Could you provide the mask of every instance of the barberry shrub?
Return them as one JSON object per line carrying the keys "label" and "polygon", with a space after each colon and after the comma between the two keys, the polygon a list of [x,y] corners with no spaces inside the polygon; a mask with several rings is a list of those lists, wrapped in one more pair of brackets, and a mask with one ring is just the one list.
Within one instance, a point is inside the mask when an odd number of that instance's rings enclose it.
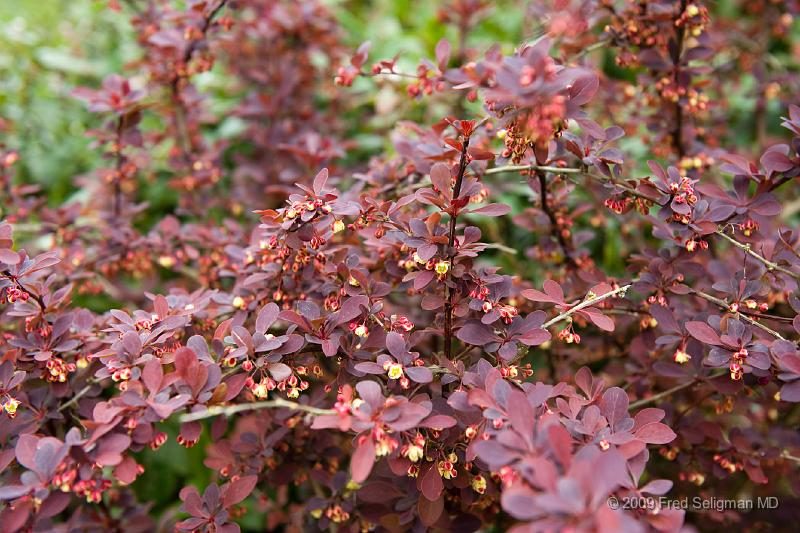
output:
{"label": "barberry shrub", "polygon": [[[0,399],[0,530],[5,531],[233,531],[271,528],[370,531],[513,529],[517,531],[666,531],[731,524],[787,526],[797,514],[800,382],[800,243],[796,198],[800,173],[800,109],[790,103],[799,85],[791,58],[796,2],[759,1],[535,2],[525,10],[525,24],[544,36],[502,46],[472,46],[471,35],[494,6],[485,0],[448,0],[438,18],[448,34],[416,68],[370,54],[369,43],[347,57],[347,37],[329,8],[317,0],[192,0],[184,2],[109,2],[109,8],[131,16],[141,54],[126,72],[74,92],[98,117],[92,137],[106,164],[75,180],[85,190],[79,201],[48,207],[46,195],[14,178],[20,152],[4,146],[0,159],[4,222],[0,226]],[[406,92],[415,102],[417,122],[399,121],[390,136],[392,148],[367,160],[349,157],[374,86],[385,95]],[[203,485],[187,484],[167,502],[147,502],[148,465],[171,442],[201,449]],[[668,505],[670,501],[751,499],[776,496],[780,506],[768,510]],[[157,183],[180,192],[169,212],[143,201]],[[211,71],[228,85],[199,83]],[[767,122],[783,114],[781,134]]]}

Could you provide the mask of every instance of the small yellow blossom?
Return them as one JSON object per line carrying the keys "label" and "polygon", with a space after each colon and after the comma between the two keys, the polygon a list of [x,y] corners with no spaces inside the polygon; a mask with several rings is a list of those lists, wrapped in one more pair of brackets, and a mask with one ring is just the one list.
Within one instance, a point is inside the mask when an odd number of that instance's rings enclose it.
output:
{"label": "small yellow blossom", "polygon": [[18,406],[20,405],[20,401],[14,398],[10,398],[3,404],[3,408],[6,412],[10,418],[14,418],[16,415]]}
{"label": "small yellow blossom", "polygon": [[683,364],[687,363],[691,358],[691,357],[686,351],[682,349],[678,349],[674,355],[674,360],[676,363]]}
{"label": "small yellow blossom", "polygon": [[403,374],[403,366],[397,363],[393,363],[388,366],[387,376],[391,379],[399,379]]}
{"label": "small yellow blossom", "polygon": [[487,487],[487,483],[484,477],[480,475],[475,475],[472,480],[471,485],[474,491],[480,494],[484,494]]}

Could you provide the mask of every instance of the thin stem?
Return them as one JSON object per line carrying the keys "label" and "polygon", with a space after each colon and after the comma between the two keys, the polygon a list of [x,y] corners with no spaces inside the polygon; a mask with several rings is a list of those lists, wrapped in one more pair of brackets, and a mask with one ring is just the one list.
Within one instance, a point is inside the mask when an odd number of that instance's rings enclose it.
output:
{"label": "thin stem", "polygon": [[182,423],[205,419],[221,415],[229,416],[244,411],[264,409],[286,408],[305,412],[315,416],[324,415],[333,415],[337,413],[334,409],[324,409],[285,400],[281,398],[276,399],[222,407],[218,406],[209,407],[206,411],[202,411],[193,413],[187,413],[180,416],[179,421]]}
{"label": "thin stem", "polygon": [[[642,193],[619,181],[613,178],[589,173],[577,168],[563,168],[534,165],[510,165],[486,170],[485,174],[493,174],[505,172],[533,171],[540,172],[549,172],[565,174],[581,174],[595,180],[610,183],[621,188],[630,194],[657,204],[658,199]],[[793,271],[781,266],[774,262],[767,259],[753,250],[750,244],[741,243],[732,237],[724,233],[723,229],[717,229],[715,233],[746,253],[764,264],[769,272],[777,271],[799,280],[800,280],[800,273]]]}
{"label": "thin stem", "polygon": [[584,175],[598,182],[611,184],[621,189],[634,196],[653,203],[653,204],[660,205],[660,199],[641,192],[621,181],[615,178],[591,173],[584,173]]}
{"label": "thin stem", "polygon": [[203,21],[203,24],[200,30],[202,37],[192,40],[186,48],[182,59],[183,65],[183,73],[181,70],[177,71],[171,82],[171,90],[173,101],[177,107],[175,111],[175,124],[182,145],[183,157],[188,160],[190,152],[194,150],[194,140],[190,133],[186,122],[185,107],[181,94],[181,78],[189,76],[188,71],[188,65],[192,58],[200,42],[205,39],[217,14],[224,8],[229,0],[220,0],[218,4],[210,11]]}
{"label": "thin stem", "polygon": [[492,243],[485,246],[486,249],[495,249],[499,251],[513,255],[517,255],[518,251],[515,249],[504,245],[499,243]]}
{"label": "thin stem", "polygon": [[419,75],[401,72],[393,71],[383,71],[375,73],[362,71],[358,74],[364,77],[390,76],[394,76],[415,79],[419,79]]}
{"label": "thin stem", "polygon": [[120,216],[121,208],[122,190],[121,185],[123,161],[122,146],[122,134],[124,126],[124,115],[122,115],[118,118],[116,130],[116,165],[113,183],[112,214],[116,217]]}
{"label": "thin stem", "polygon": [[590,45],[583,48],[583,49],[572,56],[571,59],[577,59],[582,57],[594,51],[602,48],[605,46],[609,45],[609,40],[602,39]]}
{"label": "thin stem", "polygon": [[[679,98],[675,103],[675,126],[672,135],[673,144],[679,159],[683,159],[685,153],[683,145],[682,135],[683,125],[683,109]],[[680,83],[681,61],[681,57],[683,50],[685,34],[685,24],[680,24],[676,29],[676,45],[673,49],[672,59],[674,66],[674,74],[676,86]],[[678,18],[680,18],[686,10],[687,0],[681,0]]]}
{"label": "thin stem", "polygon": [[782,452],[781,457],[788,460],[796,463],[800,463],[800,457],[795,456],[791,454],[788,452]]}
{"label": "thin stem", "polygon": [[559,167],[535,165],[506,165],[508,166],[496,167],[485,170],[484,174],[488,175],[507,172],[530,171],[539,171],[566,174],[584,174],[583,170],[577,168]]}
{"label": "thin stem", "polygon": [[776,263],[765,258],[753,250],[751,245],[740,242],[725,233],[719,228],[715,233],[720,236],[738,248],[742,250],[747,254],[753,257],[765,265],[768,271],[778,271],[794,278],[800,281],[800,273],[795,272],[781,266]]}
{"label": "thin stem", "polygon": [[[757,321],[745,314],[739,313],[735,314],[744,321],[762,330],[780,340],[786,340],[780,333]],[[721,308],[725,309],[729,309],[729,303],[724,300],[720,299],[698,290],[693,290],[692,293],[699,297],[717,305]]]}
{"label": "thin stem", "polygon": [[[453,262],[455,255],[455,239],[456,225],[458,210],[456,206],[460,193],[467,164],[467,152],[470,139],[467,135],[463,140],[458,172],[452,193],[451,208],[448,241],[448,262],[449,260],[448,277],[452,271]],[[445,284],[446,299],[445,304],[444,343],[445,356],[448,362],[451,360],[452,350],[452,322],[454,298],[455,293],[448,283]]]}
{"label": "thin stem", "polygon": [[647,398],[644,398],[634,402],[629,405],[629,410],[637,409],[657,402],[678,392],[691,387],[708,379],[712,379],[723,375],[728,371],[720,371],[709,375],[708,377],[697,377],[690,381],[676,386],[656,394]]}
{"label": "thin stem", "polygon": [[57,410],[58,412],[62,412],[71,406],[76,404],[81,398],[87,394],[96,383],[97,382],[91,382],[83,387],[80,391],[67,401],[59,406]]}
{"label": "thin stem", "polygon": [[[204,38],[217,14],[222,10],[229,0],[221,0],[209,13],[204,20],[201,32]],[[190,61],[198,45],[202,38],[198,39],[194,39],[189,45],[184,54],[183,61],[185,65]]]}
{"label": "thin stem", "polygon": [[25,293],[30,297],[34,299],[40,308],[40,314],[44,315],[46,308],[43,298],[39,295],[29,290],[25,287],[18,281],[17,277],[13,275],[8,270],[4,270],[0,272],[0,273],[7,278],[13,283],[17,286],[17,288]]}
{"label": "thin stem", "polygon": [[632,283],[630,283],[598,296],[585,300],[543,324],[540,328],[545,329],[569,317],[576,312],[593,305],[618,294],[623,294],[631,287]]}
{"label": "thin stem", "polygon": [[659,204],[659,199],[638,191],[624,182],[612,177],[590,173],[580,168],[558,167],[538,165],[530,164],[532,165],[510,165],[489,169],[484,172],[485,175],[489,175],[508,172],[534,171],[549,172],[560,174],[569,174],[582,175],[599,182],[611,184],[627,192],[632,195],[655,204]]}
{"label": "thin stem", "polygon": [[568,265],[574,268],[578,268],[578,265],[572,255],[569,244],[560,230],[557,216],[548,203],[547,196],[547,188],[546,173],[541,170],[537,170],[536,175],[538,179],[540,190],[541,208],[548,218],[550,222],[552,235],[555,237],[564,254]]}

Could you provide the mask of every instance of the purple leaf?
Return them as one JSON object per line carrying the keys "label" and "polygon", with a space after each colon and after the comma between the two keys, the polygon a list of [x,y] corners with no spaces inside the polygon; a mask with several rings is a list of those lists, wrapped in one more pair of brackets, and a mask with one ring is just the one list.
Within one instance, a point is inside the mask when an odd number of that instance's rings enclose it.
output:
{"label": "purple leaf", "polygon": [[612,387],[604,392],[601,402],[601,409],[603,414],[606,418],[611,426],[621,419],[628,417],[628,413],[629,399],[627,393],[622,389],[618,387]]}
{"label": "purple leaf", "polygon": [[498,203],[492,203],[470,211],[471,214],[474,214],[492,217],[502,216],[508,214],[511,210],[511,206],[506,204]]}
{"label": "purple leaf", "polygon": [[325,186],[329,176],[328,168],[324,168],[318,172],[313,181],[313,190],[316,195],[320,195],[322,192]]}
{"label": "purple leaf", "polygon": [[434,501],[439,498],[444,488],[442,479],[435,464],[432,464],[423,475],[420,488],[423,496],[430,501]]}
{"label": "purple leaf", "polygon": [[409,378],[417,383],[429,383],[433,381],[433,375],[430,369],[423,367],[411,366],[404,369]]}
{"label": "purple leaf", "polygon": [[424,496],[418,499],[418,506],[419,518],[423,525],[430,527],[434,525],[442,514],[444,510],[444,498],[440,497],[433,501],[431,501]]}
{"label": "purple leaf", "polygon": [[450,57],[451,51],[451,46],[449,42],[445,39],[441,39],[437,44],[435,50],[435,54],[438,66],[439,66],[440,70],[444,70],[447,66]]}
{"label": "purple leaf", "polygon": [[242,501],[250,495],[254,489],[258,480],[258,476],[254,475],[240,477],[236,480],[231,482],[224,494],[222,500],[222,504],[224,508],[230,507]]}
{"label": "purple leaf", "polygon": [[20,259],[19,254],[10,249],[6,248],[0,248],[0,262],[10,265],[14,265],[18,263]]}
{"label": "purple leaf", "polygon": [[686,330],[696,339],[703,343],[718,346],[722,345],[719,334],[706,323],[697,321],[690,321],[685,324]]}
{"label": "purple leaf", "polygon": [[406,342],[402,335],[396,332],[389,332],[386,336],[386,346],[390,353],[397,359],[402,359],[407,354]]}
{"label": "purple leaf", "polygon": [[590,101],[592,97],[597,91],[599,87],[599,77],[593,73],[591,73],[576,79],[569,89],[570,103],[578,105],[582,105]]}
{"label": "purple leaf", "polygon": [[677,436],[674,431],[664,424],[659,422],[646,424],[635,431],[635,437],[649,444],[666,444],[673,441]]}
{"label": "purple leaf", "polygon": [[142,373],[142,380],[149,391],[154,394],[159,392],[160,390],[163,377],[163,368],[160,359],[152,359],[146,363]]}
{"label": "purple leaf", "polygon": [[352,456],[350,468],[353,481],[357,483],[363,483],[369,475],[373,467],[375,460],[375,447],[372,439],[368,437],[357,446]]}
{"label": "purple leaf", "polygon": [[476,321],[468,323],[458,330],[456,337],[460,340],[466,343],[478,346],[482,346],[492,342],[496,342],[500,340],[498,336],[494,334],[492,328],[486,325]]}
{"label": "purple leaf", "polygon": [[261,333],[265,333],[268,329],[277,319],[280,312],[280,309],[277,304],[270,302],[259,311],[256,321],[255,331]]}

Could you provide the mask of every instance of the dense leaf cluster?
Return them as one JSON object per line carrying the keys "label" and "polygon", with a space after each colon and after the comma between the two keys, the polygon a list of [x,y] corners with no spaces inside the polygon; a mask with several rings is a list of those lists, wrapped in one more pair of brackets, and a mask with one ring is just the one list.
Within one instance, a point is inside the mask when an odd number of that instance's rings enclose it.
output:
{"label": "dense leaf cluster", "polygon": [[[108,164],[77,180],[87,191],[85,200],[51,208],[35,190],[14,182],[15,150],[0,152],[0,181],[6,192],[0,229],[0,494],[2,531],[239,531],[238,518],[265,511],[268,526],[366,531],[475,530],[492,527],[522,531],[678,531],[685,525],[740,520],[786,522],[798,492],[800,372],[800,234],[793,222],[800,167],[800,107],[785,106],[785,143],[737,153],[717,130],[727,108],[720,100],[737,81],[735,69],[713,61],[736,47],[718,33],[736,24],[696,1],[604,2],[534,2],[530,18],[545,24],[546,36],[514,47],[473,50],[466,40],[489,1],[447,1],[441,18],[464,37],[456,46],[443,39],[415,71],[402,70],[398,58],[370,60],[368,43],[347,59],[341,31],[322,1],[194,0],[185,2],[127,2],[142,54],[130,71],[74,92],[99,118],[93,137]],[[351,146],[341,110],[353,107],[356,96],[343,86],[371,87],[376,82],[389,91],[397,83],[428,112],[448,106],[447,115],[396,124],[391,150],[362,165],[344,157]],[[144,473],[143,454],[163,446],[178,423],[176,441],[187,449],[201,442],[212,483],[180,490],[180,516],[157,517],[130,487]],[[723,509],[700,515],[658,505],[617,508],[607,501],[660,501],[690,496],[733,498],[756,494],[781,497],[782,506],[765,519]],[[162,180],[181,193],[175,212],[153,222],[140,190]],[[595,250],[612,223],[625,232],[625,271],[607,271]],[[235,79],[226,109],[213,109],[198,79],[215,68]],[[746,2],[761,6],[756,14],[791,24],[794,2]],[[520,244],[497,230],[504,219],[531,238]],[[658,157],[638,167],[632,138]],[[759,46],[760,28],[743,15],[740,29]],[[224,116],[239,125],[220,137],[207,134]],[[599,68],[596,53],[601,51],[629,81]],[[105,309],[84,305],[87,294],[107,296]],[[765,93],[787,73],[760,76]],[[791,41],[790,31],[777,25],[770,39]],[[518,271],[500,267],[502,254],[513,255]],[[529,277],[526,263],[536,263],[540,278]]]}

